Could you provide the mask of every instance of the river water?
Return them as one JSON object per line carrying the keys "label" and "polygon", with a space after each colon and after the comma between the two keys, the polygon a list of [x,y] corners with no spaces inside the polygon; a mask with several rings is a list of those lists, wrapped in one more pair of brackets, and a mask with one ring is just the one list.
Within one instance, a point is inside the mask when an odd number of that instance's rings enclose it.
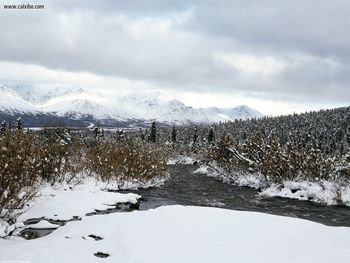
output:
{"label": "river water", "polygon": [[141,195],[144,199],[140,205],[140,210],[145,210],[165,205],[172,205],[176,204],[187,205],[217,207],[227,209],[247,211],[253,211],[285,216],[300,218],[309,220],[332,226],[345,226],[350,227],[350,208],[346,207],[330,206],[326,206],[309,201],[305,201],[283,198],[268,198],[258,196],[258,190],[246,187],[241,187],[229,185],[222,182],[215,178],[193,173],[196,167],[191,165],[170,165],[169,170],[171,177],[162,187],[143,189],[134,192]]}

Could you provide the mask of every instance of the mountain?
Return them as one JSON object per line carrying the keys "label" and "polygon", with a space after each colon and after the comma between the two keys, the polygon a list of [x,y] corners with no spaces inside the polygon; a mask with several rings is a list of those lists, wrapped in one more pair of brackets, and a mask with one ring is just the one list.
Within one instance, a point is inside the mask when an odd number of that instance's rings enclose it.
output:
{"label": "mountain", "polygon": [[114,106],[114,101],[110,99],[99,94],[95,94],[91,92],[87,92],[86,90],[80,88],[78,89],[65,89],[59,93],[55,90],[47,95],[42,100],[43,104],[39,106],[43,112],[54,113],[60,116],[70,116],[76,119],[82,118],[82,116],[90,115],[97,119],[112,119],[121,121],[125,121],[130,117],[119,108]]}
{"label": "mountain", "polygon": [[39,109],[34,105],[24,99],[11,89],[5,86],[0,84],[0,111],[5,112],[37,112]]}
{"label": "mountain", "polygon": [[209,115],[210,114],[211,115],[216,114],[222,117],[223,119],[232,121],[236,119],[245,119],[262,117],[263,116],[261,113],[254,109],[244,105],[240,105],[233,108],[221,108],[211,107],[206,109]]}
{"label": "mountain", "polygon": [[31,87],[17,86],[10,88],[0,85],[0,96],[1,100],[0,105],[0,118],[4,115],[26,114],[31,119],[37,119],[36,123],[45,116],[46,123],[51,118],[57,122],[74,124],[78,127],[95,125],[104,126],[141,126],[152,121],[156,121],[167,124],[209,123],[224,121],[231,121],[237,119],[245,119],[263,116],[257,111],[244,105],[226,109],[213,107],[207,108],[194,108],[187,106],[180,101],[172,98],[161,92],[143,92],[131,94],[124,96],[106,96],[100,93],[75,87],[65,87],[59,86],[49,89],[35,89]]}

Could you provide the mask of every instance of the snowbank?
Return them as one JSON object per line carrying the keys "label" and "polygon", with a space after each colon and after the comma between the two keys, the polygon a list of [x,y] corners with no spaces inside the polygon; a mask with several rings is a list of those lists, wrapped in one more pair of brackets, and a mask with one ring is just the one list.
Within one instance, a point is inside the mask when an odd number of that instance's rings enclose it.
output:
{"label": "snowbank", "polygon": [[[82,221],[71,222],[48,235],[39,239],[28,241],[19,238],[8,240],[0,240],[0,254],[2,260],[24,260],[35,263],[46,262],[58,263],[67,262],[150,262],[155,263],[218,262],[222,263],[227,262],[267,262],[271,263],[290,262],[315,262],[320,263],[325,262],[350,263],[350,228],[339,227],[335,228],[303,220],[251,212],[235,211],[215,208],[171,206],[145,211],[141,211],[85,217]],[[102,259],[93,255],[99,252],[105,254],[110,257]]]}
{"label": "snowbank", "polygon": [[339,205],[350,206],[350,186],[345,184],[341,185],[340,184],[328,181],[313,182],[303,181],[300,182],[286,181],[279,185],[276,184],[268,185],[261,174],[253,173],[247,173],[227,174],[214,165],[207,166],[203,165],[193,172],[195,173],[218,178],[225,183],[233,184],[234,185],[251,187],[257,189],[264,189],[258,194],[263,197],[280,197],[311,201],[327,205]]}
{"label": "snowbank", "polygon": [[302,200],[307,200],[316,202],[328,205],[341,205],[350,206],[350,186],[346,185],[340,186],[332,182],[327,181],[313,182],[305,182],[307,181],[299,182],[285,181],[282,186],[277,185],[273,185],[269,187],[263,191],[258,195],[262,196],[275,197],[277,196]]}
{"label": "snowbank", "polygon": [[106,210],[112,208],[121,203],[128,203],[135,204],[141,196],[130,193],[118,193],[105,191],[106,184],[102,184],[92,178],[86,178],[85,182],[79,185],[73,186],[65,184],[54,186],[46,186],[40,191],[39,196],[30,203],[23,211],[19,211],[20,215],[17,219],[16,224],[10,225],[0,219],[0,237],[5,236],[11,231],[15,229],[20,229],[24,227],[24,222],[29,219],[38,219],[42,218],[54,220],[65,221],[75,219],[79,219],[97,210]]}
{"label": "snowbank", "polygon": [[124,194],[112,192],[102,191],[97,182],[92,179],[88,179],[82,184],[74,187],[64,184],[56,188],[48,186],[40,191],[40,196],[31,203],[26,211],[18,219],[18,221],[24,221],[28,219],[45,217],[46,219],[63,220],[69,220],[75,217],[81,218],[87,214],[96,210],[105,210],[114,206],[118,203],[137,203],[137,199],[141,197],[136,194],[128,193],[130,194]]}
{"label": "snowbank", "polygon": [[201,166],[192,173],[196,174],[209,175],[213,174],[212,173],[209,168],[208,166]]}
{"label": "snowbank", "polygon": [[162,186],[165,182],[167,180],[168,180],[170,175],[166,173],[166,175],[159,177],[154,177],[146,181],[140,181],[135,179],[131,181],[111,182],[98,182],[99,187],[108,191],[129,190],[136,190],[140,188],[144,189],[154,187],[158,187]]}
{"label": "snowbank", "polygon": [[196,161],[196,159],[192,157],[179,155],[180,156],[176,156],[176,157],[169,160],[168,160],[167,164],[169,165],[182,164],[191,164],[191,165],[195,163]]}

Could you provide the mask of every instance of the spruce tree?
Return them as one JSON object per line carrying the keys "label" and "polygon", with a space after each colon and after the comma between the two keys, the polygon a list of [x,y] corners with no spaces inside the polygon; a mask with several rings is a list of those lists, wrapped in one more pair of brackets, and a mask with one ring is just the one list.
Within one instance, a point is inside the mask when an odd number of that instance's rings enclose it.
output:
{"label": "spruce tree", "polygon": [[210,128],[208,135],[208,144],[212,144],[214,140],[214,132],[213,128]]}
{"label": "spruce tree", "polygon": [[94,140],[95,139],[99,138],[98,137],[99,131],[97,127],[95,127],[93,131]]}
{"label": "spruce tree", "polygon": [[176,143],[177,132],[176,131],[175,125],[173,125],[173,127],[171,137],[171,141],[174,143]]}
{"label": "spruce tree", "polygon": [[152,122],[151,131],[149,139],[149,141],[155,143],[157,140],[157,130],[155,122]]}
{"label": "spruce tree", "polygon": [[140,130],[140,138],[143,142],[145,139],[145,135],[142,129],[143,128],[138,129]]}
{"label": "spruce tree", "polygon": [[16,125],[17,130],[22,130],[23,129],[22,120],[21,122],[21,118],[20,116],[17,120],[17,127]]}
{"label": "spruce tree", "polygon": [[198,140],[198,129],[197,124],[194,129],[193,140],[193,144],[196,144]]}
{"label": "spruce tree", "polygon": [[3,121],[1,125],[1,130],[0,128],[1,134],[4,134],[6,131],[6,121]]}

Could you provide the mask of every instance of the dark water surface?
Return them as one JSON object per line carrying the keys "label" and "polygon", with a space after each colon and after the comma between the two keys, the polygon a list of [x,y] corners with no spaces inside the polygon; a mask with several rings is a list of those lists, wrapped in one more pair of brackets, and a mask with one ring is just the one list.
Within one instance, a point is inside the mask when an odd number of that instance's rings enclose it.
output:
{"label": "dark water surface", "polygon": [[246,187],[241,187],[229,185],[222,182],[215,178],[193,173],[196,167],[191,165],[170,165],[169,170],[171,177],[162,187],[143,189],[134,192],[141,195],[144,199],[140,205],[140,210],[145,210],[165,205],[172,205],[176,204],[187,205],[202,206],[219,207],[227,209],[247,211],[253,211],[285,216],[301,218],[332,226],[345,226],[350,227],[350,208],[334,206],[327,206],[308,201],[303,201],[284,198],[263,198],[258,196],[258,190]]}

